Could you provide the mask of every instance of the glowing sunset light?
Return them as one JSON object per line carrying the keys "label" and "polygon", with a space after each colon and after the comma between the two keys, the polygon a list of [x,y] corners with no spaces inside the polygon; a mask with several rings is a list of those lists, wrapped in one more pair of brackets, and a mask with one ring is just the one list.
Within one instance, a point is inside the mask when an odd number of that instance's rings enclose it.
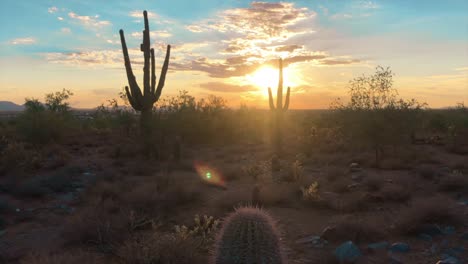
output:
{"label": "glowing sunset light", "polygon": [[[284,88],[291,87],[292,96],[302,94],[291,101],[291,109],[325,109],[338,97],[346,98],[347,83],[354,78],[372,73],[376,66],[390,67],[395,74],[395,86],[403,98],[416,98],[434,108],[451,106],[468,100],[466,77],[468,70],[466,51],[467,38],[465,29],[467,1],[452,1],[444,5],[439,1],[408,1],[404,4],[400,1],[271,1],[227,0],[221,4],[215,0],[197,1],[175,0],[167,2],[150,3],[140,0],[133,1],[131,5],[119,0],[113,2],[114,7],[94,1],[54,1],[53,5],[44,0],[36,0],[22,20],[15,16],[25,10],[21,1],[7,1],[0,11],[0,16],[7,22],[12,20],[20,31],[14,30],[5,22],[0,34],[0,100],[23,104],[26,97],[42,98],[44,94],[66,88],[75,93],[69,103],[76,108],[93,108],[117,96],[127,82],[118,30],[124,28],[128,37],[129,55],[135,61],[134,69],[144,62],[140,49],[143,22],[142,9],[148,10],[152,44],[157,58],[162,57],[168,44],[173,46],[164,96],[174,96],[184,89],[197,99],[212,95],[223,97],[230,107],[236,108],[242,100],[255,107],[268,108],[267,87],[277,90],[278,72],[276,63],[269,63],[281,57],[287,62],[284,66]],[[141,82],[142,76],[137,74],[136,79]],[[24,78],[26,68],[29,78]],[[156,61],[157,69],[161,62]],[[43,18],[38,22],[35,17]]]}

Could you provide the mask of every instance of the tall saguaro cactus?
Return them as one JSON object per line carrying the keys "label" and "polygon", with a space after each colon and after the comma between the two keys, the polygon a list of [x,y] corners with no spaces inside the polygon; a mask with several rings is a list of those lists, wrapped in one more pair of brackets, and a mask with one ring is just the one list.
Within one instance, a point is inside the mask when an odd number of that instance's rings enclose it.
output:
{"label": "tall saguaro cactus", "polygon": [[[144,19],[143,43],[141,44],[140,49],[144,54],[143,81],[143,93],[140,88],[133,73],[124,34],[123,29],[119,30],[127,77],[129,86],[125,87],[126,92],[129,102],[133,108],[141,113],[140,120],[140,125],[143,138],[148,141],[152,131],[151,118],[153,105],[160,98],[162,90],[164,86],[169,63],[170,51],[171,46],[167,44],[167,49],[165,58],[158,83],[156,88],[155,60],[154,55],[154,49],[150,47],[150,32],[148,22],[147,12],[146,9],[143,13]],[[151,66],[151,76],[150,73],[150,64]]]}
{"label": "tall saguaro cactus", "polygon": [[283,114],[288,110],[290,98],[290,87],[287,88],[287,92],[285,101],[283,106],[283,71],[282,60],[280,57],[279,62],[279,79],[277,93],[277,102],[275,107],[274,103],[271,89],[272,88],[268,87],[269,99],[269,103],[270,109],[273,115],[274,122],[273,133],[273,137],[272,137],[275,148],[278,155],[281,153],[282,147],[282,140],[283,118]]}

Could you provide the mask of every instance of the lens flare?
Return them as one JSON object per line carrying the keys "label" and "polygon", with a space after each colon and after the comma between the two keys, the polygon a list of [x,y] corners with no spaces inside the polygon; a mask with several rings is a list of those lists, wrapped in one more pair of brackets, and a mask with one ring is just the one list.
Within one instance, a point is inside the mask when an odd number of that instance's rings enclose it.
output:
{"label": "lens flare", "polygon": [[211,166],[203,162],[199,161],[195,161],[194,163],[194,167],[197,173],[202,180],[209,184],[224,188],[226,188],[226,185],[224,180],[220,172]]}

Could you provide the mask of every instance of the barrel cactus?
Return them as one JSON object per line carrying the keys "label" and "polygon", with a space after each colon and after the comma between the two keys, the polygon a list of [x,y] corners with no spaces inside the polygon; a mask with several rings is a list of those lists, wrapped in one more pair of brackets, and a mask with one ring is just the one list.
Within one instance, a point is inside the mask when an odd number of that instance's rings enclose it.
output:
{"label": "barrel cactus", "polygon": [[250,207],[241,207],[227,217],[224,221],[223,227],[218,235],[215,245],[215,252],[212,263],[217,264],[282,264],[286,263],[285,257],[279,236],[279,232],[273,219],[264,211],[258,208]]}

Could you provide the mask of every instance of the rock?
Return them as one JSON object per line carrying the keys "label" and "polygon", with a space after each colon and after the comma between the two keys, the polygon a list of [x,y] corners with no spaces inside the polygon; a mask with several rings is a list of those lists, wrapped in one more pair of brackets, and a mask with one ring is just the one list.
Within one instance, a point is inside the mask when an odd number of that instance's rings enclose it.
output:
{"label": "rock", "polygon": [[453,257],[449,256],[451,257],[444,258],[443,260],[440,260],[436,263],[439,264],[461,264],[461,263],[457,258]]}
{"label": "rock", "polygon": [[371,250],[386,249],[390,245],[389,242],[385,241],[381,241],[383,242],[380,242],[368,244],[367,248]]}
{"label": "rock", "polygon": [[410,246],[408,244],[400,242],[399,242],[391,245],[390,250],[392,252],[406,253],[410,251]]}
{"label": "rock", "polygon": [[361,253],[358,247],[351,241],[347,241],[336,248],[334,254],[340,263],[347,262],[355,262],[361,255]]}

